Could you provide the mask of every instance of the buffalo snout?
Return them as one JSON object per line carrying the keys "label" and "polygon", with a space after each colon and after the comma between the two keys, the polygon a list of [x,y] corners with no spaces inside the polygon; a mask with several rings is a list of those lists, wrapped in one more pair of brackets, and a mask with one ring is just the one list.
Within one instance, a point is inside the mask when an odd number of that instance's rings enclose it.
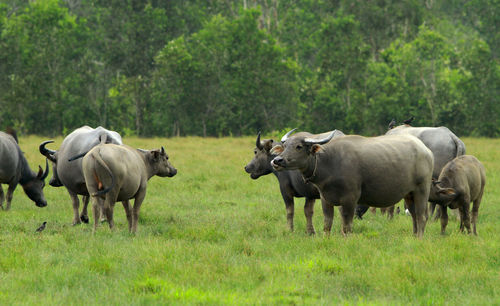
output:
{"label": "buffalo snout", "polygon": [[176,175],[177,174],[177,170],[178,169],[174,168],[170,171],[170,173],[169,177],[172,177]]}
{"label": "buffalo snout", "polygon": [[35,202],[35,205],[38,207],[46,207],[47,205],[47,203],[44,199],[43,201],[39,201]]}
{"label": "buffalo snout", "polygon": [[273,168],[277,170],[285,167],[285,161],[283,157],[279,156],[276,156],[271,162],[271,166],[272,164]]}
{"label": "buffalo snout", "polygon": [[244,168],[246,172],[247,173],[251,173],[253,169],[252,165],[248,164],[250,165],[246,165]]}

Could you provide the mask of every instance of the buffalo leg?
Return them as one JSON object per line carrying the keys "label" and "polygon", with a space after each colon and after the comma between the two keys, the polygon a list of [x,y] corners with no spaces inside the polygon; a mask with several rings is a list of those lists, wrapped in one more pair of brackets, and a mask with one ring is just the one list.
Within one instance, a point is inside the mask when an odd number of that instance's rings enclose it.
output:
{"label": "buffalo leg", "polygon": [[3,205],[5,200],[4,191],[3,193],[3,189],[0,184],[0,208],[3,209],[4,209]]}
{"label": "buffalo leg", "polygon": [[285,196],[283,196],[283,200],[284,199],[287,216],[287,223],[290,231],[293,232],[294,230],[294,201],[293,197]]}
{"label": "buffalo leg", "polygon": [[95,233],[97,229],[99,222],[101,207],[100,209],[101,204],[98,199],[97,197],[92,197],[92,202],[93,216],[94,222],[93,233]]}
{"label": "buffalo leg", "polygon": [[82,211],[80,215],[80,220],[85,223],[89,223],[88,212],[88,206],[90,198],[89,196],[82,196],[82,200],[83,206]]}
{"label": "buffalo leg", "polygon": [[351,233],[352,233],[352,226],[354,215],[354,213],[356,205],[354,204],[347,204],[345,205],[339,206],[339,208],[342,220],[342,230],[341,230],[343,235],[346,236]]}
{"label": "buffalo leg", "polygon": [[393,219],[394,215],[395,205],[391,206],[387,208],[386,207],[387,215],[388,219],[391,220]]}
{"label": "buffalo leg", "polygon": [[306,197],[304,208],[304,213],[306,218],[307,226],[306,224],[307,232],[308,234],[313,235],[315,234],[315,231],[312,219],[314,213],[314,209],[315,199],[307,198]]}
{"label": "buffalo leg", "polygon": [[113,218],[114,206],[118,196],[118,192],[115,190],[110,190],[106,195],[106,199],[105,197],[103,208],[105,212],[107,219],[108,224],[110,229],[114,229],[114,222]]}
{"label": "buffalo leg", "polygon": [[441,214],[440,216],[441,226],[441,234],[445,234],[445,232],[448,222],[448,212],[447,207],[439,205]]}
{"label": "buffalo leg", "polygon": [[331,230],[333,224],[334,210],[334,206],[322,198],[321,197],[322,206],[324,217],[324,233],[326,236],[330,236]]}
{"label": "buffalo leg", "polygon": [[473,201],[472,213],[471,220],[473,228],[473,234],[476,235],[477,235],[476,226],[476,224],[478,216],[478,212],[482,198],[482,192],[481,194],[477,199]]}
{"label": "buffalo leg", "polygon": [[125,210],[126,215],[128,223],[129,233],[132,229],[132,213],[130,203],[130,201],[128,200],[124,201],[122,201],[122,204]]}
{"label": "buffalo leg", "polygon": [[68,190],[68,192],[71,198],[72,202],[74,216],[72,224],[75,225],[79,224],[81,223],[79,213],[79,201],[78,196],[77,194],[73,192]]}
{"label": "buffalo leg", "polygon": [[409,211],[411,216],[412,216],[413,226],[413,232],[416,236],[417,232],[417,222],[416,218],[414,201],[413,196],[412,194],[408,194],[404,199],[406,209]]}
{"label": "buffalo leg", "polygon": [[[430,181],[429,184],[413,193],[413,198],[415,210],[415,214],[417,227],[417,237],[422,238],[424,233],[427,220],[427,211],[428,211],[427,207],[429,190]],[[427,187],[427,190],[424,188]]]}
{"label": "buffalo leg", "polygon": [[465,228],[469,234],[471,233],[470,222],[470,203],[468,202],[464,202],[459,206],[460,218],[460,228],[461,232],[463,232]]}
{"label": "buffalo leg", "polygon": [[135,234],[137,230],[138,216],[139,216],[140,208],[144,199],[146,192],[146,190],[140,190],[137,194],[134,201],[134,205],[132,211],[132,229],[131,233]]}
{"label": "buffalo leg", "polygon": [[6,199],[6,203],[5,210],[10,210],[12,200],[14,191],[17,185],[18,184],[9,184],[9,186],[7,192]]}

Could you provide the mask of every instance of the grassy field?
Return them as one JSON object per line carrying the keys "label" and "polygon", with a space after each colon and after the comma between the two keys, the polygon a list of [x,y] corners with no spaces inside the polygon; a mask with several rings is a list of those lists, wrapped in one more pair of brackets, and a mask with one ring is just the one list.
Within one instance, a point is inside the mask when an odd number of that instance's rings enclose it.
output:
{"label": "grassy field", "polygon": [[[276,179],[272,174],[253,181],[242,169],[253,156],[254,137],[209,139],[192,138],[152,139],[125,138],[126,144],[147,149],[164,145],[179,173],[173,178],[153,177],[149,182],[147,195],[142,207],[137,236],[128,235],[126,217],[120,203],[115,208],[116,228],[112,233],[105,223],[92,236],[92,225],[71,226],[72,208],[66,189],[47,186],[44,190],[49,205],[44,208],[35,207],[18,185],[10,212],[0,211],[0,304],[114,304],[404,304],[471,305],[500,304],[500,190],[500,140],[464,138],[468,153],[480,158],[487,170],[487,185],[479,213],[477,237],[458,233],[458,220],[451,216],[446,235],[441,236],[439,222],[428,222],[423,240],[414,239],[410,217],[398,215],[391,221],[380,215],[367,214],[364,220],[355,220],[353,234],[346,238],[340,235],[340,223],[338,210],[334,219],[334,234],[329,238],[323,237],[321,204],[316,202],[314,221],[317,234],[314,238],[306,235],[302,199],[296,200],[295,233],[287,230],[285,211]],[[45,162],[38,150],[38,144],[45,139],[33,136],[19,139],[32,168]],[[36,235],[35,230],[44,221],[48,222],[45,232]],[[57,148],[63,139],[55,138],[56,142],[51,148]]]}

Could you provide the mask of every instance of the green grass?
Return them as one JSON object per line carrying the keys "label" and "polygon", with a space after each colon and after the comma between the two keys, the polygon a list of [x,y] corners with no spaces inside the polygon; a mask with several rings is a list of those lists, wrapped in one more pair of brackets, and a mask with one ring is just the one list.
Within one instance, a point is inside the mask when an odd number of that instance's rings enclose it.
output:
{"label": "green grass", "polygon": [[[441,235],[439,222],[428,222],[423,240],[413,237],[410,217],[398,215],[391,221],[380,215],[367,214],[364,220],[355,220],[353,234],[346,238],[341,236],[338,210],[334,219],[334,234],[329,238],[323,237],[321,204],[317,201],[314,219],[317,237],[306,236],[302,199],[296,200],[295,233],[287,231],[285,211],[276,179],[272,174],[252,181],[242,168],[253,156],[254,137],[207,139],[190,137],[186,138],[158,139],[126,138],[125,142],[135,147],[154,148],[164,145],[179,173],[173,178],[151,178],[141,211],[137,236],[128,235],[126,218],[121,203],[115,206],[116,228],[112,233],[104,223],[93,236],[90,225],[71,226],[72,210],[68,194],[63,188],[45,187],[48,207],[38,208],[24,194],[20,185],[16,191],[10,212],[0,211],[0,304],[264,304],[432,304],[469,305],[500,304],[500,208],[497,204],[500,197],[500,139],[464,139],[469,154],[477,156],[485,165],[487,172],[487,184],[478,220],[478,237],[458,233],[458,220],[451,216],[445,237]],[[37,150],[42,138],[32,136],[19,139],[32,168],[45,162]],[[49,222],[43,234],[35,234],[35,229],[44,221]],[[55,148],[61,144],[61,138],[56,138]]]}

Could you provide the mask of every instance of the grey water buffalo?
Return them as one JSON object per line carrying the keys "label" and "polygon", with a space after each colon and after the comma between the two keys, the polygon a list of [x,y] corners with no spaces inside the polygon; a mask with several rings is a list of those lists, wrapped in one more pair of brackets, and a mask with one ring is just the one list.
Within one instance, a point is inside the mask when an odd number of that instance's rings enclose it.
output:
{"label": "grey water buffalo", "polygon": [[[130,233],[136,233],[139,211],[146,194],[147,182],[152,176],[169,177],[176,175],[177,171],[171,164],[167,155],[163,147],[159,150],[150,150],[150,151],[135,149],[125,145],[106,144],[102,144],[95,147],[83,157],[82,164],[86,185],[93,202],[94,233],[97,227],[100,211],[97,205],[104,205],[104,210],[106,214],[110,229],[114,227],[113,212],[115,202],[122,201],[127,217]],[[129,200],[135,198],[133,208],[130,207]],[[103,198],[105,202],[99,202],[97,198]]]}
{"label": "grey water buffalo", "polygon": [[[281,145],[281,142],[276,142],[271,139],[260,140],[260,131],[256,140],[256,146],[253,159],[245,166],[245,171],[250,174],[251,179],[257,179],[262,176],[273,173],[278,180],[282,197],[285,204],[287,215],[287,221],[290,231],[294,231],[294,197],[305,197],[304,213],[306,218],[306,229],[308,234],[315,234],[315,230],[312,222],[315,200],[320,198],[319,192],[313,184],[304,182],[302,175],[299,170],[281,171],[275,171],[270,162],[277,156],[272,154],[271,150],[274,145]],[[315,135],[305,132],[295,134],[310,137],[315,137],[324,138],[331,132]],[[345,135],[340,131],[335,129],[333,138]]]}
{"label": "grey water buffalo", "polygon": [[433,179],[430,195],[430,200],[441,205],[442,205],[441,218],[441,232],[444,234],[448,221],[447,207],[455,209],[458,208],[460,213],[460,229],[463,233],[465,227],[469,233],[471,232],[470,225],[471,221],[470,210],[470,203],[473,202],[472,213],[473,234],[477,235],[476,225],[479,207],[481,202],[486,181],[485,168],[478,159],[470,155],[464,155],[456,158],[446,164],[443,168],[439,176],[438,180]]}
{"label": "grey water buffalo", "polygon": [[374,137],[366,137],[351,135],[333,139],[334,132],[327,137],[323,139],[315,139],[303,136],[288,137],[282,140],[284,144],[273,148],[272,152],[280,154],[270,162],[276,170],[291,170],[298,169],[306,181],[314,184],[319,190],[322,200],[324,216],[324,228],[325,234],[329,235],[333,221],[333,206],[339,206],[342,218],[342,233],[345,235],[352,232],[352,223],[355,210],[358,203],[365,204],[376,207],[388,207],[393,205],[404,198],[409,208],[413,218],[413,232],[420,238],[424,233],[426,221],[426,205],[429,194],[433,165],[433,154],[420,140],[410,135],[393,135]]}
{"label": "grey water buffalo", "polygon": [[[95,146],[102,142],[107,143],[122,144],[121,136],[116,132],[108,130],[100,126],[94,129],[88,126],[84,126],[77,129],[64,138],[59,150],[55,151],[46,148],[46,145],[54,141],[44,141],[39,147],[40,153],[53,162],[53,175],[49,183],[51,186],[56,187],[65,186],[71,198],[74,213],[73,226],[82,222],[88,223],[88,218],[87,207],[89,200],[88,193],[82,169],[82,160],[69,161],[69,158],[82,157],[81,154],[89,151]],[[82,195],[83,209],[79,216],[79,202],[78,195]]]}
{"label": "grey water buffalo", "polygon": [[44,179],[48,176],[48,161],[46,159],[46,168],[44,172],[40,166],[38,173],[32,171],[17,142],[17,137],[5,133],[0,131],[0,184],[7,184],[8,188],[6,198],[6,208],[2,207],[5,200],[3,189],[0,185],[0,206],[6,210],[10,209],[14,191],[18,184],[21,184],[26,195],[39,207],[45,207],[47,203],[44,196],[43,189],[45,185]]}

